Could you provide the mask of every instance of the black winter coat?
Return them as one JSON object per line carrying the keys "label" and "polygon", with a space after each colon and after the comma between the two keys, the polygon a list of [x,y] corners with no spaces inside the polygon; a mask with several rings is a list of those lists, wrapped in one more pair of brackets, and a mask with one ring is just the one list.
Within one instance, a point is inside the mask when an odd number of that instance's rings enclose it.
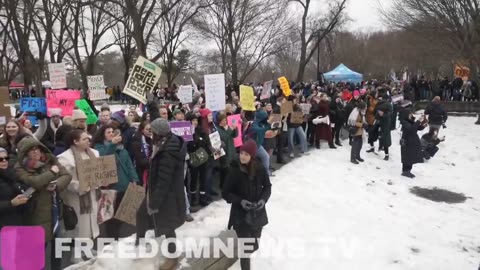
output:
{"label": "black winter coat", "polygon": [[[246,220],[247,216],[247,211],[244,210],[240,204],[242,200],[246,200],[255,203],[262,199],[267,202],[271,194],[271,183],[268,175],[262,164],[255,160],[255,176],[251,180],[245,168],[237,160],[232,162],[231,169],[227,177],[222,193],[223,197],[227,202],[232,204],[229,218],[228,229],[234,228],[235,230],[250,229],[256,229],[247,224]],[[264,208],[256,212],[256,219],[263,221],[258,226],[262,227],[269,223],[265,206]]]}
{"label": "black winter coat", "polygon": [[207,153],[211,154],[210,147],[210,141],[209,136],[205,133],[201,127],[197,127],[194,134],[193,135],[193,141],[189,141],[187,144],[187,149],[188,153],[192,153],[196,151],[200,148],[202,148],[207,151]]}
{"label": "black winter coat", "polygon": [[402,126],[402,138],[404,142],[401,146],[401,157],[402,163],[408,165],[412,165],[418,163],[423,163],[423,157],[421,144],[420,139],[417,133],[419,130],[423,130],[424,126],[418,121],[415,122],[414,119],[408,119],[408,112],[402,111],[400,114],[400,122]]}
{"label": "black winter coat", "polygon": [[0,230],[5,226],[19,226],[24,225],[23,223],[22,212],[23,206],[12,207],[11,200],[21,193],[21,187],[19,181],[17,181],[16,176],[13,170],[9,169],[5,170],[0,168]]}
{"label": "black winter coat", "polygon": [[443,105],[443,104],[436,102],[432,102],[425,110],[425,115],[428,115],[429,124],[436,125],[441,125],[447,121],[448,117],[446,110]]}
{"label": "black winter coat", "polygon": [[156,152],[154,145],[147,188],[148,204],[149,208],[159,212],[153,215],[155,234],[159,236],[173,231],[185,223],[186,209],[184,187],[184,164],[187,151],[186,145],[181,137],[172,134],[164,139],[164,141]]}
{"label": "black winter coat", "polygon": [[344,106],[342,103],[338,103],[334,100],[332,100],[330,104],[330,120],[331,122],[336,124],[337,125],[343,125],[344,121],[345,123],[346,114]]}

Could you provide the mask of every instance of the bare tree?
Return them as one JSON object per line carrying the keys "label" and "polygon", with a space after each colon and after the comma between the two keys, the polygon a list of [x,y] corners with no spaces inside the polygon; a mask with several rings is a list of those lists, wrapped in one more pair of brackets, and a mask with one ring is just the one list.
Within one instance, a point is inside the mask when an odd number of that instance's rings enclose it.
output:
{"label": "bare tree", "polygon": [[115,43],[120,49],[125,68],[123,79],[124,84],[128,79],[129,73],[129,69],[133,64],[134,56],[136,49],[132,36],[130,35],[131,23],[130,19],[128,17],[124,20],[119,22],[112,28],[112,32],[115,38]]}

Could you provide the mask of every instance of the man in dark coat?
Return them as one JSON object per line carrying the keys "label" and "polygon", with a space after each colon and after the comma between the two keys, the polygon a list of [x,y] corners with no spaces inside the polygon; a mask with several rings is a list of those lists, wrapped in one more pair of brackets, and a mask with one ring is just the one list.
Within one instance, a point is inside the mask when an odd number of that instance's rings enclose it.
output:
{"label": "man in dark coat", "polygon": [[41,141],[49,150],[53,152],[55,148],[56,141],[55,139],[57,130],[63,125],[62,121],[60,117],[61,111],[57,110],[51,110],[51,114],[50,117],[51,117],[47,122],[47,128],[45,133]]}
{"label": "man in dark coat", "polygon": [[333,131],[332,138],[333,136],[335,140],[335,144],[339,146],[343,146],[340,142],[340,133],[341,129],[345,122],[346,118],[345,109],[341,99],[341,92],[335,99],[331,101],[330,106],[330,119],[334,126],[332,129]]}
{"label": "man in dark coat", "polygon": [[446,110],[441,101],[440,97],[436,96],[425,110],[424,114],[428,116],[428,118],[430,130],[435,131],[438,133],[439,130],[442,125],[446,128],[445,124],[448,118],[448,115]]}
{"label": "man in dark coat", "polygon": [[391,121],[392,107],[391,103],[387,100],[388,96],[385,94],[381,94],[379,98],[378,102],[375,108],[375,117],[379,124],[378,134],[380,143],[380,148],[385,152],[385,156],[384,160],[389,161],[389,148],[391,145]]}
{"label": "man in dark coat", "polygon": [[[139,239],[144,237],[147,230],[153,227],[156,237],[163,235],[168,239],[176,238],[175,229],[184,224],[186,216],[186,206],[184,188],[184,164],[187,151],[186,146],[182,138],[171,133],[170,127],[167,120],[158,118],[151,123],[153,135],[153,150],[151,161],[146,197],[137,213],[137,244]],[[161,269],[173,269],[178,263],[178,259],[167,258]],[[176,250],[176,246],[173,242],[168,244],[168,253],[175,254]]]}
{"label": "man in dark coat", "polygon": [[411,172],[413,165],[419,163],[423,163],[423,156],[420,139],[417,133],[419,130],[423,130],[425,128],[426,122],[424,118],[422,121],[415,121],[415,119],[411,112],[411,108],[406,108],[400,112],[399,117],[400,122],[402,126],[401,148],[402,172],[402,176],[412,178],[416,177]]}

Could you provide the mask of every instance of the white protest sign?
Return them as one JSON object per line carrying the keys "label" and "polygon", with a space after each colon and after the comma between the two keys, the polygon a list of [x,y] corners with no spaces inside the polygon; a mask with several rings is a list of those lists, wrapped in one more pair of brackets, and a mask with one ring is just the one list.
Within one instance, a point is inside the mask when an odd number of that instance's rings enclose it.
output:
{"label": "white protest sign", "polygon": [[65,67],[65,63],[50,63],[52,64],[48,64],[49,76],[51,84],[51,89],[58,89],[67,88],[66,73]]}
{"label": "white protest sign", "polygon": [[271,94],[271,90],[273,85],[273,81],[272,80],[264,83],[263,88],[261,94],[260,100],[262,100],[270,98]]}
{"label": "white protest sign", "polygon": [[204,76],[205,83],[205,87],[206,107],[212,111],[219,111],[224,110],[226,106],[225,93],[225,78],[224,74],[211,74]]}
{"label": "white protest sign", "polygon": [[177,96],[181,103],[185,104],[190,103],[193,101],[192,86],[190,85],[183,85],[179,87],[178,91]]}
{"label": "white protest sign", "polygon": [[105,93],[105,90],[104,79],[103,75],[97,75],[95,76],[87,76],[87,80],[89,91],[89,99],[92,100],[100,100],[109,99],[109,95]]}
{"label": "white protest sign", "polygon": [[147,102],[146,94],[152,92],[157,83],[160,78],[162,72],[161,68],[154,63],[141,56],[140,56],[133,67],[124,89],[123,93],[128,95],[136,99],[145,105]]}

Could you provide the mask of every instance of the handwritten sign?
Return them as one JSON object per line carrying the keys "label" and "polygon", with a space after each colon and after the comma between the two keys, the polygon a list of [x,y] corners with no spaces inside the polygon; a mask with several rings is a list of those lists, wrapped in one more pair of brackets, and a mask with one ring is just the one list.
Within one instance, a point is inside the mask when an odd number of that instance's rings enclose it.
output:
{"label": "handwritten sign", "polygon": [[272,80],[264,83],[260,98],[260,100],[269,99],[271,96],[271,91],[273,86],[273,82]]}
{"label": "handwritten sign", "polygon": [[281,77],[277,79],[279,80],[280,86],[285,96],[287,97],[291,95],[291,91],[289,83],[286,77]]}
{"label": "handwritten sign", "polygon": [[20,101],[20,110],[23,112],[41,112],[45,114],[47,113],[47,107],[45,98],[37,98],[27,97],[25,98],[21,98]]}
{"label": "handwritten sign", "polygon": [[227,117],[227,122],[229,126],[236,126],[238,135],[234,138],[234,145],[235,147],[239,147],[243,145],[242,134],[242,121],[240,113],[235,115],[232,115]]}
{"label": "handwritten sign", "polygon": [[246,111],[255,111],[255,99],[254,92],[253,88],[248,86],[242,85],[240,85],[240,102],[243,110]]}
{"label": "handwritten sign", "polygon": [[302,124],[304,119],[303,116],[304,116],[302,112],[293,112],[291,115],[291,123],[298,124]]}
{"label": "handwritten sign", "polygon": [[210,142],[212,147],[214,151],[213,156],[214,154],[214,159],[216,160],[225,155],[226,154],[224,150],[221,145],[221,138],[217,130],[216,132],[209,134]]}
{"label": "handwritten sign", "polygon": [[108,186],[112,184],[118,183],[116,160],[114,155],[109,155],[107,156],[103,156],[92,159],[82,160],[78,161],[78,177],[80,180],[79,190],[83,191],[87,191],[89,186],[92,189],[100,187],[104,187]]}
{"label": "handwritten sign", "polygon": [[154,63],[141,56],[140,56],[133,67],[124,89],[123,93],[128,95],[136,99],[145,105],[147,102],[147,93],[151,93],[159,80],[162,72],[161,68]]}
{"label": "handwritten sign", "polygon": [[181,103],[186,104],[190,103],[193,101],[192,86],[190,85],[183,85],[179,87],[177,94],[177,96]]}
{"label": "handwritten sign", "polygon": [[301,111],[305,114],[310,114],[310,109],[311,111],[312,104],[306,103],[301,103],[303,104],[299,104],[301,109],[303,110]]}
{"label": "handwritten sign", "polygon": [[59,89],[66,88],[67,86],[66,76],[65,63],[50,63],[52,64],[48,64],[49,76],[51,84],[51,89]]}
{"label": "handwritten sign", "polygon": [[[80,91],[55,90],[46,90],[46,96],[47,108],[51,109],[55,109],[59,108],[62,112],[62,116],[72,116],[73,112],[73,109],[75,105],[75,101],[80,99],[81,95]],[[50,110],[48,113],[50,117]]]}
{"label": "handwritten sign", "polygon": [[292,101],[287,101],[281,104],[281,114],[284,115],[285,115],[289,113],[293,112],[293,105]]}
{"label": "handwritten sign", "polygon": [[97,75],[95,76],[87,76],[87,80],[89,93],[89,99],[92,100],[102,100],[109,99],[110,96],[105,92],[105,88],[104,79],[103,75]]}
{"label": "handwritten sign", "polygon": [[204,76],[205,85],[206,107],[212,111],[219,111],[224,110],[226,106],[225,95],[225,78],[224,74],[212,74]]}
{"label": "handwritten sign", "polygon": [[122,221],[131,225],[136,226],[136,215],[142,203],[145,198],[145,189],[141,186],[130,183],[120,204],[115,215],[115,219]]}
{"label": "handwritten sign", "polygon": [[86,114],[87,118],[87,124],[96,124],[98,120],[98,117],[85,99],[80,99],[82,100],[76,100],[75,105]]}
{"label": "handwritten sign", "polygon": [[173,121],[168,124],[170,124],[171,132],[176,135],[181,137],[186,141],[193,141],[193,134],[192,130],[193,130],[191,123],[188,121]]}

